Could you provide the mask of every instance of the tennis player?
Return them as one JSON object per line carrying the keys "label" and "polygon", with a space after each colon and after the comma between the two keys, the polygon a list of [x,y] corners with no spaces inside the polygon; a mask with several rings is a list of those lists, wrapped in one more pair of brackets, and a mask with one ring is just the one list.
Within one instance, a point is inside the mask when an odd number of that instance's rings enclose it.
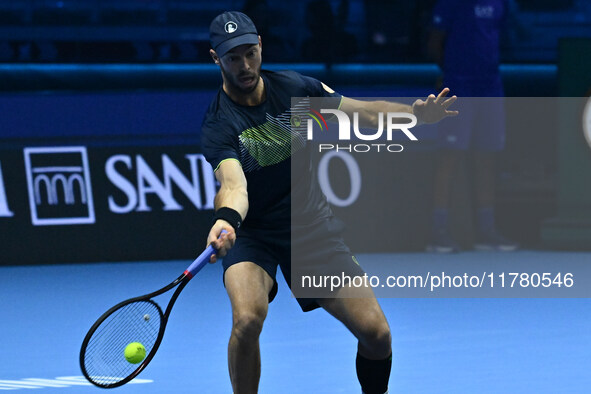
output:
{"label": "tennis player", "polygon": [[[377,113],[402,112],[415,114],[420,122],[432,123],[456,113],[447,109],[456,99],[446,97],[449,90],[445,89],[436,97],[431,94],[427,100],[417,100],[412,106],[381,101],[366,102],[343,97],[318,80],[289,71],[273,72],[262,70],[262,42],[250,17],[238,12],[225,12],[214,19],[210,26],[211,58],[220,67],[223,83],[208,110],[202,126],[202,146],[204,154],[215,170],[220,187],[215,199],[215,215],[208,239],[219,250],[218,255],[223,257],[224,281],[232,306],[233,322],[228,349],[229,371],[234,394],[257,393],[260,376],[259,338],[269,306],[277,291],[276,272],[279,265],[287,282],[291,285],[292,248],[299,252],[292,257],[303,263],[314,262],[324,272],[337,272],[362,276],[362,270],[341,238],[341,223],[335,219],[318,183],[316,172],[309,163],[310,149],[303,148],[292,154],[290,119],[291,97],[320,97],[334,99],[345,113],[359,112],[362,124],[377,126]],[[334,297],[315,299],[297,299],[303,311],[309,311],[321,307],[344,324],[358,340],[356,367],[362,391],[367,394],[387,394],[392,357],[390,328],[371,288],[342,287]],[[296,156],[309,162],[297,180],[292,179],[290,167]],[[218,239],[223,228],[229,232]],[[292,213],[292,200],[298,208]],[[214,254],[210,262],[217,261]]]}

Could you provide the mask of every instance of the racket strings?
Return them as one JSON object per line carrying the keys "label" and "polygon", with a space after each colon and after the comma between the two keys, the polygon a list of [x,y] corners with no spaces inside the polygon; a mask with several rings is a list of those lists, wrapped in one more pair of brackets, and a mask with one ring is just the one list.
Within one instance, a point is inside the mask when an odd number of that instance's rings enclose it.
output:
{"label": "racket strings", "polygon": [[[130,333],[119,330],[113,324],[113,322],[123,322],[126,318],[125,313],[129,313],[129,309],[120,309],[116,315],[107,324],[100,326],[101,332],[96,334],[96,340],[89,342],[87,353],[100,351],[105,357],[114,357],[114,359],[108,361],[119,361],[120,355],[117,351],[121,343],[125,341]],[[142,338],[144,339],[142,341],[138,340],[132,341],[141,343],[148,347],[149,341],[144,338],[150,338],[158,333],[157,330],[154,334],[152,325],[141,323],[135,327],[137,330],[133,337]],[[104,346],[104,349],[100,350],[99,347],[106,343],[110,345]],[[144,316],[150,316],[150,314],[144,314]],[[133,321],[138,317],[135,315]],[[145,349],[148,353],[148,348]]]}
{"label": "racket strings", "polygon": [[124,352],[126,346],[133,342],[139,342],[143,344],[146,350],[146,356],[150,353],[156,343],[161,324],[161,312],[158,306],[152,301],[137,301],[125,305],[111,313],[95,330],[88,342],[84,358],[84,366],[89,377],[96,383],[100,385],[108,385],[118,383],[134,373],[141,364],[131,364],[125,359]]}

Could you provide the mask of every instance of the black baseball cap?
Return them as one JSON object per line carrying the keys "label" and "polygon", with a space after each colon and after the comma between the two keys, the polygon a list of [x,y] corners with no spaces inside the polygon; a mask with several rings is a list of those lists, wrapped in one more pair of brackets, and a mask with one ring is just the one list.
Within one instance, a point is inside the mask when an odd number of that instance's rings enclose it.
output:
{"label": "black baseball cap", "polygon": [[220,58],[230,50],[240,45],[249,44],[253,45],[259,43],[258,38],[258,34],[255,26],[251,19],[243,13],[236,11],[229,11],[219,15],[214,19],[210,25],[210,44]]}

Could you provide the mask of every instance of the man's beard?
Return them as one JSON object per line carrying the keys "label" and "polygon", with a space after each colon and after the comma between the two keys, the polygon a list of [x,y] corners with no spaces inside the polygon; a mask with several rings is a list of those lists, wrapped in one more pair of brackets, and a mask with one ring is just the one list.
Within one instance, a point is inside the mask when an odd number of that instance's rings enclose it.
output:
{"label": "man's beard", "polygon": [[[237,93],[244,94],[248,94],[253,92],[257,88],[260,81],[261,64],[255,72],[245,73],[241,74],[237,76],[231,75],[224,70],[223,66],[220,65],[221,71],[228,86],[229,90]],[[255,82],[252,86],[245,88],[241,87],[239,81],[240,78],[246,77],[247,76],[252,76],[255,78]]]}

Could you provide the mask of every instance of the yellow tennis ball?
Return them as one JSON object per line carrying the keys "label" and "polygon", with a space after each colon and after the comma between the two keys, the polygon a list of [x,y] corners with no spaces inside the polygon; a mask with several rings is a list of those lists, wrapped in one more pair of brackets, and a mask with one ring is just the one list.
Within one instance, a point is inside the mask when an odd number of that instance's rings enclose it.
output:
{"label": "yellow tennis ball", "polygon": [[128,362],[133,364],[137,364],[143,361],[146,355],[146,350],[142,343],[136,342],[132,342],[125,347],[124,354],[125,358]]}

